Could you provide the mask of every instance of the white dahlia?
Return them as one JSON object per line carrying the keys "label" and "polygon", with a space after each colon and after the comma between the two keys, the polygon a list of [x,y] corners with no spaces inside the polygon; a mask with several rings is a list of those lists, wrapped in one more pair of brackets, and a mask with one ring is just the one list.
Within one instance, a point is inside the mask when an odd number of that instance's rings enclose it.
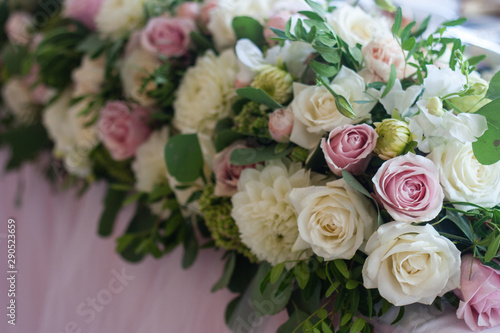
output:
{"label": "white dahlia", "polygon": [[138,29],[145,19],[145,14],[144,5],[147,0],[104,0],[96,17],[97,30],[105,36],[109,37],[118,38],[123,34]]}
{"label": "white dahlia", "polygon": [[167,181],[167,170],[164,158],[164,149],[169,137],[168,127],[164,127],[163,129],[152,133],[146,142],[144,143],[137,149],[134,162],[131,164],[136,178],[135,188],[139,191],[144,192],[151,192],[156,184]]}
{"label": "white dahlia", "polygon": [[289,198],[289,193],[295,188],[301,188],[311,186],[310,172],[303,168],[298,163],[294,163],[287,167],[282,161],[271,161],[264,167],[243,169],[238,185],[238,192],[233,196],[232,201],[233,206],[232,215],[240,231],[242,240],[260,260],[266,260],[273,265],[289,260],[297,260],[302,251],[293,252],[292,248],[299,235],[297,220],[297,213]]}
{"label": "white dahlia", "polygon": [[227,50],[217,57],[214,53],[209,51],[202,57],[198,58],[196,65],[188,69],[177,92],[177,96],[174,104],[175,114],[173,122],[176,127],[184,134],[197,132],[207,134],[211,134],[215,128],[217,121],[222,118],[229,116],[231,111],[231,100],[234,95],[234,82],[238,69],[236,57],[232,50]]}

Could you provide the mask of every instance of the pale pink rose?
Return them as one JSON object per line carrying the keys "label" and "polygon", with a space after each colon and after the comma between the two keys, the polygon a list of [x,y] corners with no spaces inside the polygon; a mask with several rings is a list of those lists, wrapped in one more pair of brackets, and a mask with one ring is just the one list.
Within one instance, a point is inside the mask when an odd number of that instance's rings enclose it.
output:
{"label": "pale pink rose", "polygon": [[476,257],[473,261],[473,256],[469,254],[462,258],[461,271],[461,287],[454,291],[461,300],[457,312],[457,317],[464,320],[471,330],[475,331],[479,331],[500,325],[500,271],[484,265]]}
{"label": "pale pink rose", "polygon": [[282,11],[274,15],[269,18],[265,25],[264,34],[264,36],[266,40],[269,45],[273,45],[278,44],[276,40],[269,39],[272,37],[276,37],[276,35],[271,29],[271,27],[280,30],[285,30],[285,27],[288,20],[291,16],[291,13],[286,11]]}
{"label": "pale pink rose", "polygon": [[293,127],[294,120],[294,116],[292,111],[288,109],[276,109],[269,117],[269,131],[273,139],[278,142],[289,142],[290,135],[292,131]]}
{"label": "pale pink rose", "polygon": [[124,56],[124,58],[126,58],[132,53],[136,50],[141,47],[141,41],[142,31],[134,31],[130,36],[127,43],[125,47]]}
{"label": "pale pink rose", "polygon": [[198,4],[194,2],[185,2],[180,5],[177,9],[176,14],[177,17],[189,19],[195,22],[200,14],[200,8]]}
{"label": "pale pink rose", "polygon": [[81,22],[90,29],[93,30],[96,28],[95,18],[104,0],[66,0],[63,15],[77,20]]}
{"label": "pale pink rose", "polygon": [[150,20],[141,35],[141,44],[144,49],[153,54],[161,54],[167,57],[172,57],[184,55],[188,51],[191,41],[190,36],[190,32],[196,29],[194,22],[191,19],[179,18],[157,17]]}
{"label": "pale pink rose", "polygon": [[247,168],[254,168],[256,164],[252,164],[241,166],[237,166],[230,163],[230,156],[235,149],[240,149],[251,148],[243,141],[237,141],[217,154],[214,159],[213,167],[216,180],[214,195],[219,196],[231,196],[236,192],[239,179],[242,171]]}
{"label": "pale pink rose", "polygon": [[137,149],[148,137],[151,131],[147,124],[149,118],[149,114],[148,110],[136,104],[128,104],[122,101],[110,101],[105,105],[101,111],[98,126],[99,133],[104,145],[115,160],[124,160],[134,156]]}
{"label": "pale pink rose", "polygon": [[371,72],[382,79],[383,82],[388,82],[391,70],[391,64],[394,64],[396,69],[396,77],[399,79],[403,79],[415,72],[415,68],[411,66],[405,66],[405,58],[406,54],[402,49],[394,38],[389,39],[375,40],[363,47],[362,51],[366,68]]}
{"label": "pale pink rose", "polygon": [[211,11],[217,7],[218,1],[216,0],[207,0],[203,6],[202,6],[199,18],[199,22],[202,27],[206,27],[208,24],[210,20]]}
{"label": "pale pink rose", "polygon": [[355,175],[359,175],[365,171],[371,158],[371,154],[375,147],[378,136],[375,130],[371,127],[365,124],[357,125],[353,125],[347,124],[342,127],[338,127],[331,131],[327,139],[323,138],[321,142],[321,147],[328,165],[331,171],[338,176],[342,176],[342,170],[346,170]]}
{"label": "pale pink rose", "polygon": [[23,45],[27,45],[32,37],[33,31],[30,30],[33,28],[32,17],[29,13],[25,12],[13,12],[9,17],[5,25],[5,30],[8,37],[11,42],[16,44]]}
{"label": "pale pink rose", "polygon": [[444,197],[443,191],[439,182],[438,169],[430,159],[411,153],[405,155],[396,157],[385,162],[379,169],[372,179],[377,199],[394,219],[399,222],[419,222],[428,221],[436,217],[441,210]]}

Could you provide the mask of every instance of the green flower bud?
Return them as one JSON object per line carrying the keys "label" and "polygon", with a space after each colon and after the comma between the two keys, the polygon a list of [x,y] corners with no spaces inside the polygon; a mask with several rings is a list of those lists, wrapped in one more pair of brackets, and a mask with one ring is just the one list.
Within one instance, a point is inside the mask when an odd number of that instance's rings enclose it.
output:
{"label": "green flower bud", "polygon": [[251,101],[251,102],[245,104],[242,109],[240,113],[234,118],[234,130],[238,132],[261,137],[266,137],[270,138],[268,126],[269,120],[269,116],[261,107],[259,103]]}
{"label": "green flower bud", "polygon": [[488,82],[479,77],[474,76],[470,76],[469,79],[470,88],[466,91],[465,96],[459,96],[449,99],[450,102],[462,112],[474,113],[492,100],[485,98],[489,86]]}
{"label": "green flower bud", "polygon": [[402,154],[404,151],[407,145],[411,140],[411,134],[407,123],[403,121],[391,118],[392,119],[385,119],[381,122],[375,123],[375,130],[379,136],[374,151],[382,160],[388,160]]}
{"label": "green flower bud", "polygon": [[444,112],[443,109],[443,105],[441,99],[437,97],[431,97],[428,102],[427,108],[429,113],[430,114],[435,116],[440,117],[442,116]]}
{"label": "green flower bud", "polygon": [[214,185],[210,186],[206,186],[199,201],[199,206],[205,220],[206,225],[210,232],[216,246],[228,250],[234,250],[249,258],[251,262],[257,262],[257,258],[252,253],[248,247],[242,242],[238,227],[235,222],[231,217],[232,205],[230,197],[222,197],[214,196]]}
{"label": "green flower bud", "polygon": [[255,88],[259,88],[263,90],[267,93],[278,103],[283,104],[287,102],[291,98],[293,90],[292,91],[293,77],[289,73],[277,67],[269,65],[265,65],[262,69],[251,84],[251,86]]}

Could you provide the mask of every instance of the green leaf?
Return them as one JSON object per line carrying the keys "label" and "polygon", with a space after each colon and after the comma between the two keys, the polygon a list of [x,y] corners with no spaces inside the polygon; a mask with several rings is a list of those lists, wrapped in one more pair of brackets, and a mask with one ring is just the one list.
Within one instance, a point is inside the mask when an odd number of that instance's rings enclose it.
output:
{"label": "green leaf", "polygon": [[240,96],[259,103],[265,105],[274,110],[274,109],[283,108],[283,106],[272,99],[272,97],[263,90],[259,88],[247,87],[246,88],[236,89],[236,93]]}
{"label": "green leaf", "polygon": [[11,170],[19,168],[26,161],[34,160],[42,150],[50,148],[50,142],[46,130],[42,124],[37,124],[35,125],[23,126],[10,129],[0,133],[0,145],[7,145],[10,149],[10,157],[6,165],[6,170]]}
{"label": "green leaf", "polygon": [[330,297],[337,289],[340,284],[340,282],[336,281],[335,280],[334,284],[330,285],[330,286],[327,290],[325,294],[325,297]]}
{"label": "green leaf", "polygon": [[122,206],[126,206],[135,202],[139,200],[143,195],[140,191],[129,196],[123,200],[122,205]]}
{"label": "green leaf", "polygon": [[500,247],[500,235],[497,235],[493,241],[489,244],[488,249],[486,253],[484,258],[485,262],[489,262],[497,255],[499,247]]}
{"label": "green leaf", "polygon": [[310,271],[306,263],[300,262],[302,263],[297,264],[294,269],[294,274],[296,278],[298,284],[301,289],[304,289],[307,285],[309,281],[310,275]]}
{"label": "green leaf", "polygon": [[206,36],[195,31],[190,31],[190,36],[191,40],[199,52],[203,52],[210,49],[214,49],[214,45],[213,44]]}
{"label": "green leaf", "polygon": [[[477,55],[479,56],[474,56],[468,59],[467,58],[467,62],[469,63],[469,66],[474,66],[476,65],[485,59],[486,59],[486,55]],[[490,83],[490,88],[491,86],[491,81]]]}
{"label": "green leaf", "polygon": [[228,325],[233,322],[233,315],[235,314],[235,310],[237,309],[239,304],[242,299],[242,297],[241,295],[236,297],[227,305],[225,312],[225,321],[226,325]]}
{"label": "green leaf", "polygon": [[323,333],[333,333],[332,329],[331,329],[325,321],[324,320],[321,324],[321,326]]}
{"label": "green leaf", "polygon": [[258,315],[274,315],[282,311],[288,303],[292,292],[292,283],[286,282],[282,291],[279,295],[276,295],[280,284],[286,279],[286,274],[282,274],[278,281],[274,284],[268,283],[261,289],[261,281],[270,273],[271,267],[267,262],[261,263],[261,265],[254,279],[255,282],[251,294],[251,300]]}
{"label": "green leaf", "polygon": [[390,74],[389,79],[382,95],[381,94],[381,98],[384,98],[392,89],[394,85],[396,78],[396,68],[394,64],[391,64],[391,70]]}
{"label": "green leaf", "polygon": [[346,288],[350,290],[354,289],[360,284],[359,281],[352,280],[348,280],[346,284]]}
{"label": "green leaf", "polygon": [[266,44],[263,31],[264,31],[263,27],[258,21],[253,18],[244,16],[240,16],[233,19],[232,24],[235,34],[238,40],[245,38],[251,40],[254,44],[260,48]]}
{"label": "green leaf", "polygon": [[319,15],[315,12],[309,11],[299,11],[298,13],[303,15],[312,20],[320,21],[324,22],[325,20],[324,18]]}
{"label": "green leaf", "polygon": [[329,65],[321,63],[311,59],[309,62],[309,64],[316,74],[317,74],[324,77],[332,77],[338,73],[338,69],[336,67]]}
{"label": "green leaf", "polygon": [[324,46],[312,45],[315,50],[328,62],[333,64],[337,64],[339,63],[341,59],[341,55],[339,49],[337,48],[328,47]]}
{"label": "green leaf", "polygon": [[117,252],[119,253],[124,251],[137,236],[138,235],[130,234],[125,234],[116,240],[117,244],[116,251]]}
{"label": "green leaf", "polygon": [[231,252],[224,266],[223,273],[222,277],[219,279],[217,283],[213,286],[211,291],[214,292],[221,289],[225,288],[229,283],[233,274],[236,263],[236,256],[235,252]]}
{"label": "green leaf", "polygon": [[500,71],[498,71],[492,78],[489,84],[489,87],[487,92],[485,96],[486,98],[494,100],[495,99],[500,98]]}
{"label": "green leaf", "polygon": [[341,318],[340,325],[341,327],[346,325],[352,318],[352,314],[348,312],[341,314]]}
{"label": "green leaf", "polygon": [[336,93],[331,87],[328,83],[326,83],[324,79],[320,77],[318,77],[318,81],[334,96],[337,109],[341,114],[351,119],[355,119],[357,117],[349,101],[344,97]]}
{"label": "green leaf", "polygon": [[309,317],[309,315],[299,309],[297,309],[292,313],[287,321],[282,326],[281,325],[277,331],[277,333],[288,333],[292,332],[300,325]]}
{"label": "green leaf", "polygon": [[500,112],[498,112],[500,105],[500,99],[496,99],[479,109],[476,113],[486,117],[488,128],[485,132],[477,141],[472,143],[474,155],[479,162],[484,165],[490,165],[500,161]]}
{"label": "green leaf", "polygon": [[230,163],[234,165],[239,166],[254,164],[262,162],[269,160],[278,159],[282,158],[288,155],[292,150],[294,146],[290,145],[285,149],[278,153],[276,153],[276,148],[279,144],[273,144],[267,147],[247,148],[235,149],[232,153],[230,159]]}
{"label": "green leaf", "polygon": [[398,315],[395,320],[391,323],[391,325],[395,325],[397,323],[403,318],[405,311],[405,307],[403,306],[401,306]]}
{"label": "green leaf", "polygon": [[272,268],[270,276],[270,283],[274,284],[275,283],[277,282],[283,271],[285,266],[285,263],[280,263]]}
{"label": "green leaf", "polygon": [[461,17],[461,18],[454,20],[447,21],[443,23],[442,22],[442,26],[449,27],[460,25],[461,25],[467,21],[467,19],[465,17]]}
{"label": "green leaf", "polygon": [[357,318],[356,320],[351,327],[350,332],[351,333],[357,333],[361,331],[364,327],[366,324],[365,320],[361,318]]}
{"label": "green leaf", "polygon": [[383,10],[393,13],[396,9],[396,7],[391,0],[375,0],[376,5]]}
{"label": "green leaf", "polygon": [[195,261],[198,254],[199,247],[197,239],[195,234],[194,229],[191,225],[187,225],[184,241],[183,243],[184,251],[182,263],[182,268],[186,269],[193,265]]}
{"label": "green leaf", "polygon": [[168,237],[174,234],[185,221],[184,218],[178,209],[177,212],[173,213],[173,215],[167,220],[164,231],[164,237]]}
{"label": "green leaf", "polygon": [[165,148],[165,160],[170,174],[180,182],[183,183],[193,182],[201,176],[204,163],[201,149],[198,138],[196,134],[182,134],[173,137],[168,142]]}
{"label": "green leaf", "polygon": [[100,218],[98,226],[98,234],[103,237],[111,235],[116,218],[122,207],[122,204],[126,196],[126,192],[120,190],[116,190],[109,187],[107,191],[106,196],[104,202],[104,210]]}
{"label": "green leaf", "polygon": [[350,275],[350,273],[345,262],[341,259],[338,259],[333,261],[336,267],[340,272],[346,279],[349,279]]}
{"label": "green leaf", "polygon": [[310,6],[313,11],[319,15],[319,16],[324,17],[328,14],[327,13],[323,7],[319,4],[311,0],[305,0],[308,5]]}
{"label": "green leaf", "polygon": [[[419,28],[413,33],[412,34],[413,37],[417,38],[419,37],[427,30],[429,22],[430,22],[431,16],[429,15],[421,22]],[[432,36],[431,34],[430,36]]]}
{"label": "green leaf", "polygon": [[398,8],[396,14],[393,25],[391,30],[394,35],[398,35],[401,26],[402,20],[402,12],[401,8]]}
{"label": "green leaf", "polygon": [[405,50],[410,51],[414,49],[416,42],[416,41],[415,37],[411,37],[405,41],[402,46],[402,49]]}

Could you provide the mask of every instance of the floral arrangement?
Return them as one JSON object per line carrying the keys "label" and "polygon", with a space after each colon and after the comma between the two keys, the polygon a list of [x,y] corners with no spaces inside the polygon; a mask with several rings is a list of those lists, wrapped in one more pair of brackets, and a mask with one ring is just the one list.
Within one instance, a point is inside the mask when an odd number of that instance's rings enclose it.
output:
{"label": "floral arrangement", "polygon": [[181,245],[184,249],[183,268],[192,265],[200,248],[215,247],[224,252],[225,268],[213,291],[226,287],[239,295],[227,306],[227,320],[234,329],[236,315],[246,310],[243,295],[249,296],[252,309],[261,315],[274,315],[286,308],[290,316],[279,332],[371,332],[371,319],[382,315],[393,306],[401,306],[394,324],[403,317],[405,304],[422,303],[440,308],[443,301],[457,308],[457,315],[474,331],[500,325],[500,266],[497,260],[500,238],[500,74],[486,81],[475,69],[485,56],[467,57],[460,39],[446,37],[446,27],[462,24],[464,19],[449,21],[431,32],[427,20],[411,23],[388,1],[375,1],[382,9],[372,13],[340,1],[208,0],[201,2],[130,0],[66,0],[61,9],[48,1],[20,4],[0,3],[2,104],[0,142],[12,150],[7,168],[14,169],[49,148],[54,153],[49,175],[67,186],[85,188],[99,179],[109,184],[98,234],[109,237],[116,217],[122,206],[134,203],[137,210],[125,234],[118,238],[116,250],[128,261],[139,261],[147,255],[159,258]]}

